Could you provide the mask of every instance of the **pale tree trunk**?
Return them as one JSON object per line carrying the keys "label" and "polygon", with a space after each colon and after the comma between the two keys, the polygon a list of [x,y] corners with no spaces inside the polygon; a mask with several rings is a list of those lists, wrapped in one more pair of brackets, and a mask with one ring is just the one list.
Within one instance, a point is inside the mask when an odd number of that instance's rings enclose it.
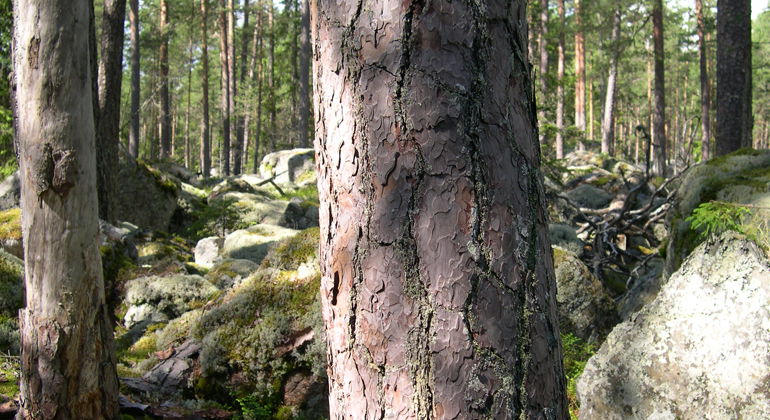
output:
{"label": "pale tree trunk", "polygon": [[270,125],[269,129],[271,144],[271,152],[277,151],[276,107],[275,76],[275,39],[276,41],[275,31],[274,12],[275,8],[272,0],[267,3],[268,11],[269,41],[270,45],[269,50],[268,65],[269,69],[268,82],[270,93],[269,97],[270,105],[270,111],[269,115],[270,121]]}
{"label": "pale tree trunk", "polygon": [[208,48],[208,0],[200,0],[201,16],[201,29],[202,33],[201,44],[201,55],[202,69],[201,78],[202,100],[201,136],[200,145],[200,154],[201,170],[202,174],[205,178],[209,177],[211,168],[211,141],[210,137],[209,106],[209,71]]}
{"label": "pale tree trunk", "polygon": [[751,2],[747,0],[717,0],[717,49],[716,154],[721,156],[744,147],[751,147],[753,122],[752,108],[751,25]]}
{"label": "pale tree trunk", "polygon": [[[256,23],[252,34],[251,51],[251,56],[248,68],[248,81],[253,88],[255,80],[255,75],[257,64],[257,60],[261,60],[261,30],[262,20],[261,1],[258,0],[256,6],[257,10]],[[244,117],[244,140],[242,156],[243,156],[243,165],[244,171],[246,171],[252,134],[251,128],[252,100],[246,106],[246,111]]]}
{"label": "pale tree trunk", "polygon": [[310,28],[310,8],[309,4],[310,0],[301,0],[301,19],[300,34],[299,67],[299,147],[305,148],[309,147],[310,143],[308,135],[309,129],[311,109],[310,88],[310,67],[311,51]]}
{"label": "pale tree trunk", "polygon": [[160,32],[161,38],[159,54],[160,70],[160,101],[161,99],[160,116],[160,145],[161,143],[160,154],[161,158],[167,158],[171,156],[171,125],[170,98],[168,82],[169,69],[168,56],[169,34],[168,35],[169,15],[168,0],[160,0]]}
{"label": "pale tree trunk", "polygon": [[129,153],[135,158],[139,158],[140,126],[140,45],[139,20],[139,9],[138,0],[129,0],[130,39],[131,49],[131,61],[130,65],[131,71],[131,85],[130,108],[131,121],[129,131]]}
{"label": "pale tree trunk", "polygon": [[[316,149],[319,172],[322,283],[321,296],[329,353],[330,419],[475,419],[568,419],[556,310],[554,273],[548,239],[531,78],[528,73],[525,1],[429,2],[393,0],[362,0],[357,11],[337,2],[312,2],[315,72]],[[452,49],[440,45],[451,38]]]}
{"label": "pale tree trunk", "polygon": [[115,188],[115,182],[113,174],[117,165],[118,157],[120,122],[120,108],[124,31],[126,0],[104,0],[101,33],[101,50],[98,74],[98,115],[96,131],[97,175],[97,182],[99,202],[99,216],[104,220],[113,222],[112,195]]}
{"label": "pale tree trunk", "polygon": [[15,36],[14,76],[17,88],[17,133],[19,138],[22,185],[22,227],[25,255],[26,308],[20,312],[21,344],[21,404],[18,419],[113,419],[118,415],[118,388],[110,314],[106,304],[98,239],[95,139],[95,130],[89,45],[89,1],[16,0],[14,4]]}
{"label": "pale tree trunk", "polygon": [[262,62],[263,54],[263,46],[264,42],[263,33],[263,16],[262,3],[260,0],[259,5],[259,34],[260,32],[257,57],[258,64],[256,76],[257,82],[257,99],[256,104],[257,108],[256,117],[256,128],[254,138],[254,149],[253,172],[257,173],[260,162],[259,161],[260,156],[259,151],[261,145],[262,133],[262,112],[263,108],[262,104],[263,92],[263,75],[264,71]]}
{"label": "pale tree trunk", "polygon": [[[585,53],[585,38],[582,25],[582,9],[580,0],[575,0],[575,59],[575,125],[583,136],[585,135],[586,125],[586,121],[585,98],[586,94]],[[583,141],[579,139],[578,144],[578,150],[585,150],[585,145]]]}
{"label": "pale tree trunk", "polygon": [[545,101],[548,90],[547,76],[549,60],[547,48],[548,24],[549,19],[548,0],[539,0],[540,11],[538,39],[539,59],[539,79],[540,91],[538,119],[541,126],[539,133],[539,140],[541,145],[545,145],[545,131],[542,127],[546,120],[545,107]]}
{"label": "pale tree trunk", "polygon": [[185,166],[189,169],[193,169],[192,155],[191,150],[190,127],[191,99],[192,76],[193,60],[193,46],[192,37],[191,35],[188,45],[188,70],[187,93],[187,98],[185,118],[185,149],[184,153],[185,159]]}
{"label": "pale tree trunk", "polygon": [[[236,142],[237,150],[233,151],[234,163],[234,171],[237,175],[245,171],[245,161],[247,154],[247,145],[245,137],[245,127],[246,121],[245,116],[248,112],[248,106],[245,101],[241,101],[241,112],[239,112],[236,121]],[[248,59],[247,54],[250,39],[249,32],[250,25],[249,21],[250,15],[250,4],[249,0],[244,0],[243,7],[244,18],[242,27],[241,40],[240,70],[239,81],[242,91],[246,91],[245,85]]]}
{"label": "pale tree trunk", "polygon": [[556,126],[557,130],[555,142],[556,157],[561,160],[564,156],[564,91],[565,55],[565,9],[564,0],[558,0],[559,29],[558,50],[557,73],[557,92],[556,115]]}
{"label": "pale tree trunk", "polygon": [[653,0],[653,42],[654,72],[652,142],[654,146],[653,167],[653,174],[660,176],[665,176],[667,157],[667,140],[665,128],[665,94],[664,39],[663,16],[663,7],[662,0]]}
{"label": "pale tree trunk", "polygon": [[227,13],[228,19],[228,27],[227,31],[228,47],[227,51],[228,59],[227,64],[229,97],[229,101],[228,105],[231,117],[231,121],[233,121],[235,126],[235,138],[230,149],[231,155],[225,155],[231,162],[232,171],[234,175],[240,174],[240,155],[242,144],[242,131],[240,138],[238,134],[238,119],[236,109],[237,83],[235,46],[236,42],[235,37],[235,8],[237,3],[233,0],[228,0],[228,9]]}
{"label": "pale tree trunk", "polygon": [[220,99],[221,107],[222,129],[222,146],[220,150],[220,164],[222,171],[222,175],[230,176],[230,128],[231,108],[230,92],[229,56],[228,21],[226,0],[220,0],[219,4],[220,10],[219,18],[220,40],[221,86],[222,95]]}
{"label": "pale tree trunk", "polygon": [[619,45],[621,25],[621,16],[620,3],[616,2],[613,19],[613,25],[611,39],[609,71],[607,82],[606,94],[604,106],[604,111],[602,123],[602,134],[601,153],[613,154],[614,132],[615,97],[620,49]]}

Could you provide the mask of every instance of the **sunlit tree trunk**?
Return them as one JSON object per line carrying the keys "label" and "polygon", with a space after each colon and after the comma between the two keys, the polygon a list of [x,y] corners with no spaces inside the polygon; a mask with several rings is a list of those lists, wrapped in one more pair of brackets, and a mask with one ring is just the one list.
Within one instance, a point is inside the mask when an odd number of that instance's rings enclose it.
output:
{"label": "sunlit tree trunk", "polygon": [[653,0],[653,46],[654,68],[653,107],[652,141],[654,146],[653,167],[654,174],[665,177],[667,157],[667,140],[665,128],[665,94],[664,39],[663,16],[663,7],[662,0]]}
{"label": "sunlit tree trunk", "polygon": [[310,86],[310,67],[311,51],[310,28],[310,8],[309,4],[310,0],[301,0],[301,12],[299,64],[299,147],[306,148],[311,144],[308,138],[311,111]]}
{"label": "sunlit tree trunk", "polygon": [[202,65],[201,78],[202,100],[202,111],[200,149],[201,172],[204,177],[209,177],[211,169],[211,141],[210,137],[209,106],[209,71],[208,48],[208,0],[200,0],[201,16],[201,30],[202,34],[201,43],[201,59]]}
{"label": "sunlit tree trunk", "polygon": [[220,165],[222,170],[222,174],[226,176],[230,176],[230,147],[231,141],[230,137],[231,129],[230,87],[229,56],[228,22],[227,5],[227,0],[220,0],[219,5],[220,9],[219,18],[220,39],[221,87],[222,94],[220,99],[222,124],[222,146],[220,150]]}
{"label": "sunlit tree trunk", "polygon": [[[582,9],[580,0],[575,0],[575,95],[575,125],[583,136],[585,135],[586,125],[586,120],[585,99],[586,93],[585,56],[585,38],[582,25]],[[578,150],[585,150],[585,145],[581,139],[578,143]]]}
{"label": "sunlit tree trunk", "polygon": [[90,1],[14,0],[15,42],[14,71],[17,105],[17,132],[20,147],[22,227],[25,259],[26,306],[20,313],[21,345],[21,404],[18,419],[114,419],[118,413],[118,387],[112,328],[109,311],[106,305],[98,238],[94,106],[92,96],[91,52],[88,48]]}
{"label": "sunlit tree trunk", "polygon": [[620,53],[620,47],[619,45],[621,25],[621,6],[619,2],[616,2],[613,17],[613,25],[611,39],[611,45],[609,69],[604,107],[604,111],[602,123],[602,132],[601,153],[613,154],[615,116],[615,98],[618,70],[618,64]]}
{"label": "sunlit tree trunk", "polygon": [[322,283],[321,296],[329,350],[330,412],[332,419],[568,419],[556,309],[554,276],[547,231],[536,121],[527,53],[525,1],[432,2],[393,0],[363,0],[353,9],[343,2],[313,2],[315,77],[316,147],[319,172]]}
{"label": "sunlit tree trunk", "polygon": [[159,54],[160,70],[160,95],[161,105],[160,126],[161,158],[167,158],[171,156],[171,121],[170,104],[169,81],[168,82],[169,68],[168,56],[169,38],[168,30],[169,22],[169,15],[168,0],[160,0],[160,32],[161,38]]}
{"label": "sunlit tree trunk", "polygon": [[[233,157],[234,173],[239,174],[246,171],[242,169],[245,165],[244,161],[247,154],[247,144],[245,144],[245,125],[246,123],[245,114],[247,114],[248,104],[239,99],[242,110],[237,113],[236,126],[236,147],[238,149],[233,151]],[[241,36],[241,44],[240,67],[239,81],[242,92],[247,91],[245,83],[246,79],[248,58],[249,43],[250,37],[249,30],[253,30],[250,26],[249,20],[250,16],[250,4],[249,0],[244,0],[243,7],[243,22]]]}
{"label": "sunlit tree trunk", "polygon": [[140,126],[140,47],[139,22],[139,11],[138,0],[129,0],[129,6],[131,58],[131,86],[130,109],[131,120],[129,131],[129,152],[135,158],[139,158]]}
{"label": "sunlit tree trunk", "polygon": [[556,126],[557,130],[555,142],[556,157],[560,159],[564,157],[564,91],[565,55],[565,11],[564,0],[558,0],[559,30],[557,72],[557,92],[556,115]]}
{"label": "sunlit tree trunk", "polygon": [[717,49],[716,154],[723,155],[744,147],[751,147],[753,122],[752,108],[751,25],[751,4],[749,0],[717,0]]}
{"label": "sunlit tree trunk", "polygon": [[236,175],[240,174],[240,155],[242,144],[242,135],[238,137],[238,118],[236,109],[237,87],[236,60],[235,46],[236,42],[235,35],[235,8],[238,3],[233,0],[228,0],[227,7],[227,36],[228,42],[227,49],[228,61],[227,59],[228,85],[228,106],[231,118],[231,122],[235,127],[235,137],[230,149],[230,154],[225,154],[226,158],[231,162],[232,173]]}

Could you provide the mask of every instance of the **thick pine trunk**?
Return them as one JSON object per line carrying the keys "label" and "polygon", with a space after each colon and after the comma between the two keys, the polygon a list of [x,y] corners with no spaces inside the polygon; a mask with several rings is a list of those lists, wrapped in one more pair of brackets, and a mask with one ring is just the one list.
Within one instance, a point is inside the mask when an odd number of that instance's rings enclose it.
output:
{"label": "thick pine trunk", "polygon": [[14,4],[15,38],[14,76],[17,88],[17,131],[20,144],[20,160],[22,179],[22,226],[25,254],[26,308],[20,312],[22,352],[20,419],[111,419],[116,417],[118,389],[112,331],[104,289],[98,239],[94,110],[92,96],[91,58],[89,48],[89,1],[16,0]]}
{"label": "thick pine trunk", "polygon": [[201,59],[202,69],[201,78],[202,100],[202,109],[200,151],[201,171],[204,177],[209,177],[211,168],[211,155],[209,109],[209,71],[208,48],[208,0],[200,0],[201,18],[201,29],[202,33],[201,44]]}
{"label": "thick pine trunk", "polygon": [[310,28],[310,0],[301,0],[301,13],[299,63],[299,147],[306,148],[310,146],[309,135],[309,129],[311,109],[310,86],[310,67],[311,51]]}
{"label": "thick pine trunk", "polygon": [[330,418],[473,419],[568,418],[556,311],[554,274],[547,234],[535,111],[527,54],[525,1],[431,2],[391,0],[362,0],[355,9],[332,2],[313,2],[315,73],[316,147],[319,176],[322,280],[321,295],[329,349]]}
{"label": "thick pine trunk", "polygon": [[129,12],[130,26],[131,62],[131,87],[130,110],[131,119],[129,131],[129,152],[135,158],[139,158],[140,120],[140,46],[139,23],[139,9],[138,0],[129,0],[130,14]]}
{"label": "thick pine trunk", "polygon": [[557,72],[557,92],[556,115],[556,126],[557,130],[556,134],[555,145],[556,157],[561,160],[564,156],[564,142],[563,138],[564,134],[564,92],[565,56],[565,9],[564,0],[558,0],[559,30]]}
{"label": "thick pine trunk", "polygon": [[602,132],[601,153],[614,154],[613,146],[615,134],[614,130],[615,120],[615,98],[620,50],[619,44],[621,25],[621,13],[619,1],[615,6],[611,39],[611,53],[609,67],[602,125]]}
{"label": "thick pine trunk", "polygon": [[169,71],[168,53],[169,41],[168,27],[169,25],[169,9],[167,0],[160,0],[160,30],[161,38],[159,54],[160,70],[160,98],[161,102],[160,111],[160,138],[161,147],[160,154],[161,158],[167,158],[171,156],[171,121],[170,104],[169,83],[168,79]]}
{"label": "thick pine trunk", "polygon": [[751,25],[751,4],[749,0],[717,0],[717,48],[716,155],[723,155],[744,147],[751,147],[753,122],[752,108]]}
{"label": "thick pine trunk", "polygon": [[101,45],[98,75],[98,116],[96,128],[97,180],[100,219],[113,222],[112,193],[115,189],[114,170],[117,165],[118,155],[120,123],[120,107],[125,13],[126,7],[126,0],[104,0],[101,30]]}
{"label": "thick pine trunk", "polygon": [[665,95],[664,38],[663,15],[663,7],[662,0],[653,0],[653,12],[652,16],[653,24],[653,50],[654,72],[653,102],[652,123],[652,139],[654,152],[653,161],[653,173],[659,176],[665,176],[667,157],[667,140],[665,128]]}

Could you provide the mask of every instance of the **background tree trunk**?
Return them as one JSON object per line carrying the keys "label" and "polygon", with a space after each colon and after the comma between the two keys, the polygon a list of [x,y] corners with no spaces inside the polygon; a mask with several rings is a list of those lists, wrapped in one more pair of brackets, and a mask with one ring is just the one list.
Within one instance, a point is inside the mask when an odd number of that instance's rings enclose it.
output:
{"label": "background tree trunk", "polygon": [[20,312],[22,352],[20,419],[111,419],[117,416],[118,387],[111,325],[105,296],[98,242],[95,139],[95,129],[89,44],[89,1],[15,0],[14,5],[16,47],[14,61],[22,186],[23,231],[25,256],[26,308]]}
{"label": "background tree trunk", "polygon": [[[582,26],[582,12],[580,0],[575,0],[575,96],[575,125],[583,136],[585,135],[586,125],[586,119],[585,100],[586,92],[585,57],[585,38]],[[578,150],[585,150],[585,145],[583,141],[579,139],[578,144]]]}
{"label": "background tree trunk", "polygon": [[139,21],[139,4],[138,0],[129,0],[130,8],[129,18],[130,24],[131,63],[131,89],[130,110],[131,120],[129,132],[129,152],[135,158],[139,158],[140,126],[140,44]]}
{"label": "background tree trunk", "polygon": [[[248,105],[243,101],[239,100],[242,108],[237,114],[236,125],[236,150],[233,151],[233,157],[234,173],[239,174],[246,171],[242,169],[245,165],[244,161],[247,155],[247,146],[245,143],[245,114],[247,114]],[[249,21],[250,15],[250,4],[249,0],[244,0],[243,7],[243,22],[241,36],[241,44],[240,67],[239,81],[242,91],[246,91],[246,87],[245,83],[246,79],[249,47],[250,33],[249,35],[250,25]]]}
{"label": "background tree trunk", "polygon": [[276,88],[275,77],[275,26],[274,15],[275,7],[272,1],[267,1],[268,13],[269,40],[268,73],[268,84],[270,92],[269,99],[270,105],[269,112],[270,124],[269,128],[270,138],[270,151],[273,152],[277,150],[277,138],[276,115],[277,108],[275,86]]}
{"label": "background tree trunk", "polygon": [[310,146],[310,142],[308,137],[311,109],[309,81],[310,83],[310,65],[311,51],[310,28],[310,11],[309,0],[301,0],[301,18],[300,35],[299,68],[299,118],[299,147],[306,148]]}
{"label": "background tree trunk", "polygon": [[696,14],[697,18],[700,73],[701,124],[702,146],[702,160],[708,160],[711,154],[710,147],[711,130],[710,113],[711,102],[710,99],[710,82],[708,72],[708,67],[705,24],[702,0],[696,0]]}
{"label": "background tree trunk", "polygon": [[119,133],[120,129],[120,107],[125,13],[126,7],[126,0],[105,0],[104,4],[101,29],[101,51],[99,63],[98,90],[99,117],[96,129],[97,181],[99,204],[99,215],[102,219],[113,223],[112,194],[115,188],[114,172],[118,161]]}
{"label": "background tree trunk", "polygon": [[167,0],[160,0],[160,28],[161,40],[159,53],[160,71],[160,98],[161,102],[160,113],[160,135],[161,147],[160,154],[161,158],[167,158],[171,156],[171,125],[170,98],[168,81],[169,69],[168,55],[169,39],[168,29],[169,21],[169,9]]}
{"label": "background tree trunk", "polygon": [[536,122],[527,54],[525,1],[431,2],[391,0],[364,0],[351,10],[346,3],[314,2],[316,147],[319,172],[322,283],[321,296],[328,341],[331,418],[502,419],[535,418],[568,419],[556,310],[554,277],[546,226]]}
{"label": "background tree trunk", "polygon": [[232,144],[230,150],[231,154],[225,155],[231,162],[232,172],[236,175],[240,174],[240,154],[242,145],[242,132],[240,138],[238,135],[238,118],[236,110],[237,85],[235,40],[235,8],[237,4],[234,0],[228,0],[228,11],[227,9],[228,25],[227,33],[228,45],[227,51],[228,59],[227,64],[229,99],[228,106],[231,117],[235,122],[235,140]]}
{"label": "background tree trunk", "polygon": [[221,78],[221,88],[222,94],[220,99],[221,107],[222,129],[222,146],[220,150],[220,165],[222,169],[222,174],[226,176],[230,176],[230,120],[231,116],[230,99],[230,77],[228,60],[229,56],[228,21],[226,0],[220,0],[219,4],[220,8],[219,20],[220,32],[220,46]]}
{"label": "background tree trunk", "polygon": [[662,0],[653,0],[653,45],[654,67],[653,110],[652,139],[654,151],[653,162],[653,173],[659,176],[665,176],[667,157],[667,141],[665,129],[665,76],[664,57],[665,53],[664,46],[663,9]]}
{"label": "background tree trunk", "polygon": [[201,138],[200,142],[200,157],[202,174],[205,178],[209,177],[211,168],[211,156],[209,110],[209,71],[208,48],[208,0],[200,0],[201,16],[201,30],[202,34],[201,43],[201,55],[202,69],[201,78],[202,100]]}
{"label": "background tree trunk", "polygon": [[558,0],[559,29],[558,50],[557,73],[557,92],[556,115],[556,134],[555,145],[556,157],[561,160],[564,156],[564,89],[565,57],[565,11],[564,0]]}
{"label": "background tree trunk", "polygon": [[602,123],[602,136],[601,153],[613,154],[615,114],[615,98],[618,70],[618,64],[620,53],[620,45],[619,47],[621,24],[621,6],[619,1],[616,1],[613,17],[613,26],[611,38],[609,72],[607,82],[606,94],[604,106],[604,113]]}
{"label": "background tree trunk", "polygon": [[752,109],[751,20],[751,4],[749,0],[717,0],[717,54],[716,149],[717,155],[723,155],[744,147],[751,147],[753,122]]}

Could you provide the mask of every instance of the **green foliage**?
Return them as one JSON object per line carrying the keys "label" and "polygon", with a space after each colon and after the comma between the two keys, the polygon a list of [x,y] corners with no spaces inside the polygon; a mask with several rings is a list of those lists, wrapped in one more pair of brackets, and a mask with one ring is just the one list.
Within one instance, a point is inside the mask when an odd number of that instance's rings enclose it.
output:
{"label": "green foliage", "polygon": [[569,408],[571,418],[576,419],[579,408],[576,392],[577,381],[582,374],[587,362],[595,352],[594,346],[571,334],[561,334],[561,338],[564,352],[564,370],[567,382],[567,392]]}
{"label": "green foliage", "polygon": [[719,234],[729,230],[744,234],[748,233],[743,224],[744,218],[752,214],[751,210],[747,207],[732,203],[717,201],[709,201],[698,206],[686,220],[691,223],[691,227],[700,233],[701,239],[704,239],[714,234]]}
{"label": "green foliage", "polygon": [[222,237],[226,236],[229,232],[247,227],[240,223],[240,219],[238,209],[235,205],[237,200],[233,198],[223,198],[211,202],[208,206],[204,206],[200,209],[193,211],[193,217],[194,221],[187,230],[187,235],[194,240],[199,240],[206,237],[213,236],[218,236]]}
{"label": "green foliage", "polygon": [[235,418],[238,420],[273,420],[273,414],[276,410],[279,402],[275,396],[267,397],[263,397],[252,394],[236,399],[240,409],[240,413]]}
{"label": "green foliage", "polygon": [[13,208],[5,211],[0,211],[0,239],[10,239],[21,240],[22,236],[21,227],[21,208]]}
{"label": "green foliage", "polygon": [[7,398],[14,398],[18,396],[19,392],[20,366],[20,360],[17,356],[0,355],[0,395]]}

